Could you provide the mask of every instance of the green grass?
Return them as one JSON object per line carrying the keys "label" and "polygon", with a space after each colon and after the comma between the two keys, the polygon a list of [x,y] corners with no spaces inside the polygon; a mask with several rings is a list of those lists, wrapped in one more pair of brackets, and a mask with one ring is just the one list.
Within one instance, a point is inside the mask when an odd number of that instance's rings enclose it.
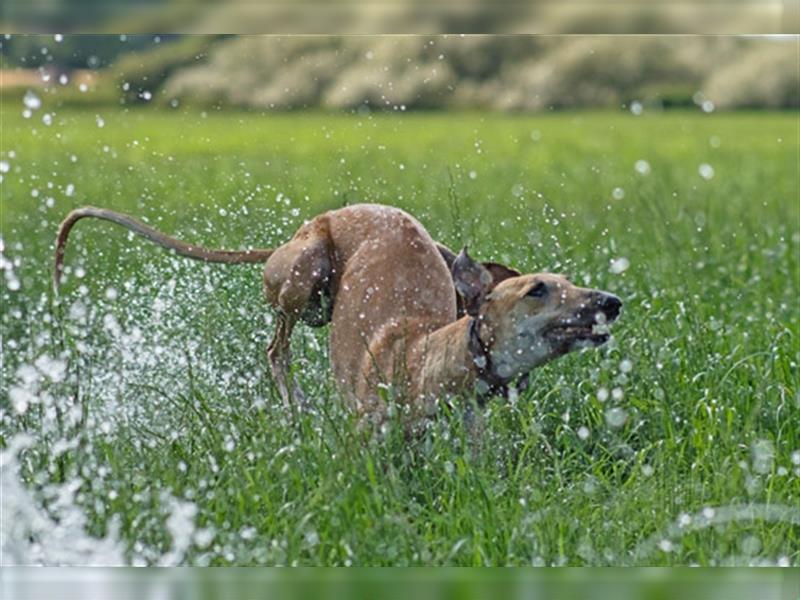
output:
{"label": "green grass", "polygon": [[[387,114],[366,116],[56,109],[51,127],[40,122],[46,106],[29,121],[4,107],[1,160],[10,163],[2,184],[2,236],[19,290],[3,287],[2,445],[26,431],[34,444],[20,455],[21,476],[35,498],[58,516],[52,485],[73,484],[90,533],[100,537],[116,519],[127,561],[157,564],[172,544],[169,520],[176,498],[194,504],[196,535],[183,558],[186,564],[441,565],[800,564],[800,396],[798,390],[798,274],[800,245],[797,118],[792,114],[590,113],[508,116],[477,114]],[[261,296],[259,268],[211,266],[176,258],[108,224],[85,221],[76,226],[68,253],[69,273],[60,304],[53,305],[49,287],[53,238],[59,221],[73,207],[92,204],[134,213],[169,233],[210,246],[273,246],[287,240],[300,223],[324,210],[360,201],[394,204],[414,213],[438,240],[526,270],[566,272],[578,283],[613,291],[626,302],[613,342],[602,350],[571,355],[535,371],[531,388],[514,403],[490,401],[482,450],[469,452],[459,411],[442,416],[421,439],[408,442],[395,430],[378,439],[358,432],[332,389],[324,329],[295,332],[296,373],[313,401],[313,412],[286,415],[268,375],[264,353],[273,323]],[[65,363],[66,376],[57,382],[30,368],[44,355]],[[625,425],[611,428],[604,417],[611,406],[626,411]],[[609,261],[623,256],[631,262],[624,274],[612,274]],[[9,400],[13,398],[35,398],[21,415]],[[704,162],[715,170],[709,181],[697,173]],[[650,174],[636,173],[638,160],[649,162]]]}

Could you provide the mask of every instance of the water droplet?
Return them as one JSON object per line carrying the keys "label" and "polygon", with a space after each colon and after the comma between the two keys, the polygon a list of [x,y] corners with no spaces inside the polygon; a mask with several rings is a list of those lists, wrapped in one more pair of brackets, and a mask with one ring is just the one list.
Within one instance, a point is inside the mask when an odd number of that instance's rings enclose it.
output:
{"label": "water droplet", "polygon": [[704,163],[699,166],[698,171],[701,177],[702,177],[706,180],[711,180],[714,176],[715,172],[713,168],[710,164]]}
{"label": "water droplet", "polygon": [[755,440],[751,447],[752,462],[753,470],[757,473],[762,474],[766,474],[770,472],[773,466],[775,455],[774,445],[771,440],[765,439]]}
{"label": "water droplet", "polygon": [[45,376],[52,381],[57,382],[63,381],[66,374],[66,364],[63,360],[56,359],[46,355],[39,356],[34,363],[35,367]]}
{"label": "water droplet", "polygon": [[758,554],[762,547],[761,540],[755,535],[749,535],[742,540],[741,545],[742,552],[747,556],[754,556]]}
{"label": "water droplet", "polygon": [[648,175],[651,171],[651,167],[648,161],[641,159],[635,162],[634,168],[636,172],[643,176]]}
{"label": "water droplet", "polygon": [[210,527],[199,529],[195,532],[194,541],[197,547],[201,549],[207,548],[210,545],[214,538],[214,530]]}
{"label": "water droplet", "polygon": [[614,407],[608,409],[605,413],[605,419],[608,426],[615,429],[623,426],[628,418],[628,413],[623,409],[618,407]]}
{"label": "water droplet", "polygon": [[304,540],[306,544],[311,547],[314,547],[319,544],[320,540],[318,533],[314,529],[305,534]]}
{"label": "water droplet", "polygon": [[623,257],[619,257],[611,261],[610,268],[610,272],[614,274],[620,274],[627,270],[630,266],[630,262],[627,258]]}
{"label": "water droplet", "polygon": [[30,404],[35,403],[35,398],[31,392],[24,388],[20,387],[12,387],[9,391],[9,397],[16,413],[21,415],[26,412]]}
{"label": "water droplet", "polygon": [[32,111],[38,110],[41,107],[42,103],[39,97],[32,91],[28,90],[23,98],[23,102],[26,108]]}
{"label": "water droplet", "polygon": [[513,374],[513,370],[511,366],[506,364],[500,364],[497,368],[497,373],[500,377],[505,378],[510,378]]}
{"label": "water droplet", "polygon": [[617,200],[622,200],[625,196],[625,192],[623,188],[619,187],[615,187],[612,191],[612,197]]}

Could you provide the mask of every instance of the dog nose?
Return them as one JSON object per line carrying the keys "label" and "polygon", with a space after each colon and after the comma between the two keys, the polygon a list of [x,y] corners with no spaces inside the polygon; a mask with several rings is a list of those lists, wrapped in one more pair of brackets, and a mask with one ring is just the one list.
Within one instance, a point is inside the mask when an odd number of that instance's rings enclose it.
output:
{"label": "dog nose", "polygon": [[602,293],[599,302],[599,307],[609,321],[613,321],[619,316],[622,305],[622,301],[615,295],[606,293]]}

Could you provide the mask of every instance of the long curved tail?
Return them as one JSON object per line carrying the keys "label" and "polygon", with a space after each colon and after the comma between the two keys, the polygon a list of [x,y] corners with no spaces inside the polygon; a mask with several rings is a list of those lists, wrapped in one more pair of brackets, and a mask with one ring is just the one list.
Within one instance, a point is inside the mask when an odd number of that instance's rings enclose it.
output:
{"label": "long curved tail", "polygon": [[179,255],[207,262],[232,264],[243,263],[255,263],[264,262],[272,253],[273,249],[255,249],[238,251],[209,249],[197,246],[193,246],[162,233],[130,216],[107,209],[92,207],[83,207],[70,212],[59,227],[55,250],[55,266],[53,278],[54,289],[58,291],[63,270],[63,262],[68,236],[74,224],[82,218],[91,217],[113,222],[126,228],[165,248],[173,250]]}

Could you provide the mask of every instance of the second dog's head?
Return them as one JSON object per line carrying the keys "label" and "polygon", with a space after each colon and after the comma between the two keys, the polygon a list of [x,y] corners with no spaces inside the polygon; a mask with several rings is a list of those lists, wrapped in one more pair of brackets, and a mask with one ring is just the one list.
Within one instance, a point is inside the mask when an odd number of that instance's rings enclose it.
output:
{"label": "second dog's head", "polygon": [[577,287],[561,275],[544,273],[510,276],[500,281],[462,251],[453,265],[452,273],[455,286],[472,316],[479,318],[480,324],[478,330],[481,342],[490,355],[495,375],[506,380],[524,373],[552,359],[581,348],[600,346],[609,340],[608,325],[619,317],[622,303],[617,296],[603,291]]}

